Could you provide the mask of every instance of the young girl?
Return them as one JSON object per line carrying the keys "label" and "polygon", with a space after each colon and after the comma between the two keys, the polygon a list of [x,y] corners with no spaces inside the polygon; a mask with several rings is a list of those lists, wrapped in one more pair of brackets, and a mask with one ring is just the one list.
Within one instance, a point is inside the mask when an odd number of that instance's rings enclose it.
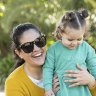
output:
{"label": "young girl", "polygon": [[[87,42],[83,40],[84,36],[87,31],[87,28],[85,18],[88,17],[88,13],[87,10],[78,10],[80,11],[76,11],[66,12],[65,14],[61,19],[56,29],[56,33],[55,35],[58,40],[48,49],[45,63],[43,69],[43,76],[45,91],[46,89],[45,95],[48,96],[53,96],[54,94],[52,90],[52,82],[53,74],[56,73],[57,73],[59,79],[60,85],[60,89],[57,93],[56,96],[91,96],[91,94],[88,88],[90,82],[84,85],[81,85],[78,83],[75,83],[79,86],[71,87],[68,85],[72,84],[72,76],[69,75],[69,77],[63,76],[66,74],[66,70],[75,70],[75,72],[78,72],[78,70],[76,66],[78,64],[84,68],[88,69],[91,74],[96,78],[96,55],[94,50]],[[78,80],[77,76],[75,75],[74,74],[73,79],[77,82]],[[71,82],[67,82],[68,81],[69,81]]]}

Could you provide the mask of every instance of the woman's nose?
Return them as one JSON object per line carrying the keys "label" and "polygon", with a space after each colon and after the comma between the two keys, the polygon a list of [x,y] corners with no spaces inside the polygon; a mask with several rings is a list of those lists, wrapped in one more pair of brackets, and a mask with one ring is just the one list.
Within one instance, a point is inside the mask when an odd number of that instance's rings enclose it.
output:
{"label": "woman's nose", "polygon": [[40,49],[41,48],[37,47],[34,43],[34,50],[32,51],[36,51]]}

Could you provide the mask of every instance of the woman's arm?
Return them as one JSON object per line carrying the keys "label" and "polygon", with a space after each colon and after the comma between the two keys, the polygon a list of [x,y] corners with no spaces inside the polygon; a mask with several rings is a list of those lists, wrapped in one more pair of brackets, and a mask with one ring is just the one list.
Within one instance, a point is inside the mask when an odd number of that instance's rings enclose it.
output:
{"label": "woman's arm", "polygon": [[21,89],[23,88],[20,88],[19,83],[19,82],[13,79],[7,79],[5,83],[5,96],[26,96],[25,92]]}
{"label": "woman's arm", "polygon": [[89,88],[92,95],[92,96],[96,96],[96,81],[94,87]]}

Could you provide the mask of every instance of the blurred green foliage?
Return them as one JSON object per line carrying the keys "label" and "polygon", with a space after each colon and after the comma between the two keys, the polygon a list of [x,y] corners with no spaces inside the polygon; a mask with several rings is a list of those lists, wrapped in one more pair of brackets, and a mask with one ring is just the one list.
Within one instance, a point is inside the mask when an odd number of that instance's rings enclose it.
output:
{"label": "blurred green foliage", "polygon": [[0,89],[3,89],[4,87],[4,83],[6,78],[10,73],[12,71],[11,67],[12,69],[13,63],[14,62],[11,55],[9,53],[7,56],[1,59],[0,60],[0,86],[1,84]]}
{"label": "blurred green foliage", "polygon": [[47,47],[51,45],[54,41],[54,40],[51,35],[51,34],[54,30],[55,29],[55,25],[59,18],[65,11],[69,10],[73,10],[83,8],[85,8],[89,10],[89,14],[90,30],[92,34],[88,39],[88,41],[95,49],[96,47],[96,0],[61,0],[0,0],[0,85],[2,84],[4,85],[5,78],[7,77],[10,72],[10,69],[14,63],[10,50],[10,35],[9,35],[11,31],[14,26],[20,23],[29,22],[35,23],[36,25],[40,27],[40,28],[47,36]]}

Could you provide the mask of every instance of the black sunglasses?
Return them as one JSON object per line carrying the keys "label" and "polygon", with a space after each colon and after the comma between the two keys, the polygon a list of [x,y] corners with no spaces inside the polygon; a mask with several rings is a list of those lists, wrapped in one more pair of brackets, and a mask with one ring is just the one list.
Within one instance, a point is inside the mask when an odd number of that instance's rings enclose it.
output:
{"label": "black sunglasses", "polygon": [[35,40],[31,42],[27,42],[23,44],[22,44],[18,47],[21,48],[25,53],[29,53],[33,52],[34,48],[34,43],[37,47],[41,48],[45,46],[46,44],[46,37],[47,36],[43,35],[39,37],[35,39]]}

